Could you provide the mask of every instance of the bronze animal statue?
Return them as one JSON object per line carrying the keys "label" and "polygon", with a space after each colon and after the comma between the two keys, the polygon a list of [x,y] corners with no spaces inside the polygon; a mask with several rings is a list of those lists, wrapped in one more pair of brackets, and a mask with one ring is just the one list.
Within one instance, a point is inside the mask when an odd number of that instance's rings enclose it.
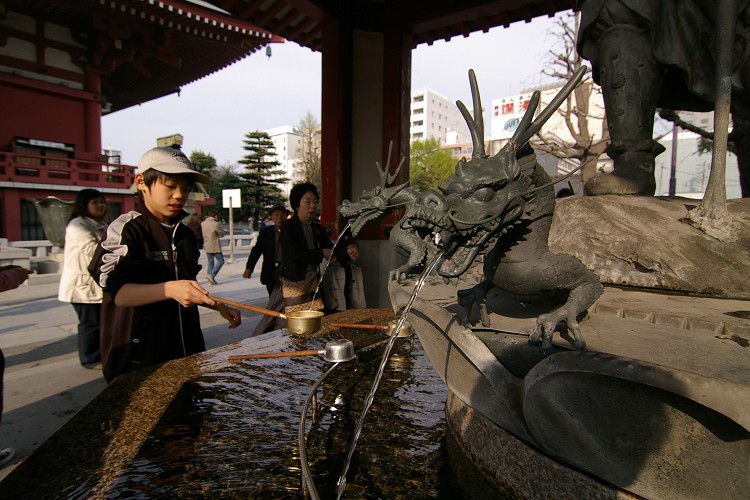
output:
{"label": "bronze animal statue", "polygon": [[[665,148],[652,138],[656,107],[672,110],[714,111],[714,105],[721,93],[716,87],[716,77],[725,73],[731,83],[731,111],[734,124],[733,137],[740,167],[740,179],[743,197],[750,196],[750,106],[750,0],[744,0],[635,0],[579,0],[578,7],[581,13],[581,22],[577,38],[577,49],[580,55],[592,63],[594,81],[601,85],[611,141],[607,151],[614,164],[614,172],[598,174],[586,182],[585,190],[588,195],[653,195],[655,191],[654,160]],[[717,50],[733,52],[733,67],[722,67],[718,61]],[[717,33],[734,31],[733,47],[721,47]],[[723,3],[731,10],[729,17],[718,14]]]}
{"label": "bronze animal statue", "polygon": [[473,118],[461,100],[456,103],[470,128],[473,144],[472,158],[459,160],[454,174],[450,176],[435,190],[416,191],[406,183],[388,188],[403,163],[389,176],[390,153],[385,167],[380,174],[380,186],[362,194],[357,202],[344,201],[338,211],[346,218],[355,234],[368,222],[387,213],[399,206],[406,206],[405,213],[390,233],[390,241],[409,258],[406,264],[391,272],[391,279],[401,279],[424,265],[428,255],[443,251],[445,258],[436,272],[447,281],[456,279],[468,270],[474,262],[483,256],[485,281],[470,289],[458,292],[459,303],[466,309],[461,322],[467,321],[469,312],[478,303],[483,325],[489,326],[485,297],[487,291],[494,287],[527,300],[535,298],[558,299],[559,307],[538,317],[529,342],[543,341],[544,347],[549,347],[558,324],[563,321],[574,337],[574,347],[581,349],[586,347],[578,322],[580,316],[601,295],[603,288],[596,276],[574,257],[551,252],[547,243],[555,204],[555,193],[550,177],[538,163],[527,142],[541,127],[578,83],[587,69],[583,66],[535,120],[531,121],[539,102],[539,92],[534,93],[527,111],[510,141],[493,157],[486,156],[484,148],[484,127],[481,102],[474,72],[469,71],[474,113]]}

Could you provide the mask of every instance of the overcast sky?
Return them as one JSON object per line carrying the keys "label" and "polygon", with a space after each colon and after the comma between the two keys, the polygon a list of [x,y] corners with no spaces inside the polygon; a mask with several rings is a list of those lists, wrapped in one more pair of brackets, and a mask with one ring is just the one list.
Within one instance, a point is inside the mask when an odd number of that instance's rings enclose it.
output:
{"label": "overcast sky", "polygon": [[[122,151],[122,163],[136,164],[142,152],[154,146],[156,138],[178,133],[184,136],[183,148],[188,154],[196,149],[212,154],[219,163],[235,163],[244,156],[243,139],[247,132],[287,125],[296,126],[305,113],[311,111],[320,121],[321,77],[321,55],[291,42],[272,45],[272,55],[269,59],[262,50],[229,67],[183,87],[180,96],[172,95],[104,116],[102,120],[102,146]],[[443,94],[452,101],[459,99],[471,107],[468,70],[473,68],[476,73],[484,107],[488,108],[494,98],[513,95],[528,87],[539,83],[546,54],[556,39],[548,34],[552,20],[545,17],[536,19],[529,23],[516,23],[507,28],[493,28],[487,33],[474,33],[467,37],[455,37],[449,42],[439,41],[430,46],[422,43],[413,52],[412,85],[414,90],[428,88]]]}

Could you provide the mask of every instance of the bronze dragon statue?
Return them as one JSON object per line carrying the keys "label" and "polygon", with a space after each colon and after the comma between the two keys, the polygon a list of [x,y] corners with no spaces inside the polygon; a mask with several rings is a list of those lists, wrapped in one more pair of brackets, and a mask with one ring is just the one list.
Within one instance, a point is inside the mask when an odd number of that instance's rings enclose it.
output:
{"label": "bronze dragon statue", "polygon": [[574,75],[545,109],[532,121],[540,96],[539,92],[534,93],[527,110],[511,140],[494,156],[485,155],[482,107],[474,71],[469,71],[474,113],[473,118],[461,100],[456,103],[472,134],[473,152],[470,161],[463,158],[457,163],[455,172],[435,190],[418,191],[405,184],[388,187],[401,169],[403,159],[393,175],[389,174],[391,149],[385,167],[380,174],[380,185],[371,191],[364,192],[357,202],[344,201],[338,211],[348,220],[354,235],[368,222],[403,205],[406,211],[391,232],[389,241],[409,258],[406,264],[391,272],[391,279],[401,279],[425,265],[428,255],[443,251],[444,259],[436,272],[447,281],[455,280],[469,269],[474,262],[482,258],[485,280],[471,289],[458,291],[458,301],[465,313],[459,318],[465,325],[473,306],[478,305],[483,326],[489,326],[485,297],[489,290],[496,287],[512,295],[529,301],[540,300],[561,305],[537,318],[528,340],[548,348],[560,322],[574,335],[573,345],[580,350],[586,346],[577,321],[602,293],[603,288],[596,275],[573,256],[551,252],[547,243],[555,205],[554,182],[537,162],[533,151],[527,144],[578,83],[586,70],[584,66]]}

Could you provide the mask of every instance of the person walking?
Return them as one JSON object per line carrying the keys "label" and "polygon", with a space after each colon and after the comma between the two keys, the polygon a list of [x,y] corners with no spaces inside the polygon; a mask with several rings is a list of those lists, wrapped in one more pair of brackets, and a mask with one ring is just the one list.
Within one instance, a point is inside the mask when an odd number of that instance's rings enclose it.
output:
{"label": "person walking", "polygon": [[[284,205],[275,205],[270,212],[270,219],[273,223],[259,231],[258,238],[248,257],[243,276],[246,280],[250,278],[259,259],[263,256],[263,261],[260,276],[260,283],[266,285],[270,297],[265,308],[283,313],[284,302],[281,290],[280,271],[281,257],[280,233],[282,224],[289,214],[289,212]],[[251,337],[270,331],[285,327],[285,320],[279,317],[268,315],[264,315],[257,325]]]}
{"label": "person walking", "polygon": [[65,232],[63,269],[61,274],[58,291],[58,301],[71,303],[78,317],[77,338],[80,364],[86,369],[101,368],[100,339],[100,311],[103,294],[101,289],[88,272],[88,266],[105,234],[107,206],[104,197],[101,192],[95,189],[86,188],[77,193]]}
{"label": "person walking", "polygon": [[218,221],[218,212],[215,210],[210,210],[207,217],[201,224],[201,229],[203,237],[203,246],[207,256],[207,280],[212,285],[217,285],[216,277],[224,263],[224,257],[222,251],[220,239],[225,234]]}

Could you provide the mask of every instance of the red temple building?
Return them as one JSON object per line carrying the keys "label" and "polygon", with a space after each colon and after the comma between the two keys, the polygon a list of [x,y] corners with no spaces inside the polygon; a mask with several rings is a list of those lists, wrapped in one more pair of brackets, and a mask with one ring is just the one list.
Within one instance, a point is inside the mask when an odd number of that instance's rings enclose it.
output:
{"label": "red temple building", "polygon": [[68,1],[6,0],[0,3],[0,237],[12,240],[46,240],[33,201],[53,196],[71,202],[80,188],[93,187],[105,193],[113,216],[134,207],[133,186],[135,167],[101,154],[101,115],[179,91],[180,87],[236,62],[271,43],[284,40],[251,24],[231,18],[221,11],[180,0],[143,1],[111,0]]}

